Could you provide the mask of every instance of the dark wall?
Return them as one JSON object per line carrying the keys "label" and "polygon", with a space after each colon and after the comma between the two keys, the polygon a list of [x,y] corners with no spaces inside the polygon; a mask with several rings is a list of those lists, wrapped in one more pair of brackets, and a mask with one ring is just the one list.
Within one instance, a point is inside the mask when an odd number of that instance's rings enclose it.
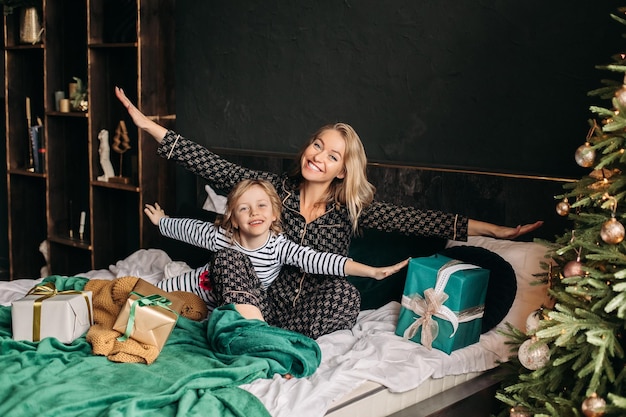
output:
{"label": "dark wall", "polygon": [[608,17],[620,5],[616,1],[574,2],[570,0],[528,1],[485,0],[319,0],[313,1],[291,0],[214,0],[202,1],[178,0],[177,5],[177,128],[181,133],[209,146],[296,153],[305,138],[326,122],[343,121],[353,125],[363,140],[370,160],[415,165],[453,167],[516,173],[577,177],[582,173],[573,160],[574,150],[583,143],[588,130],[589,106],[593,103],[586,93],[600,85],[600,79],[612,75],[596,70],[595,65],[608,63],[612,54],[621,52],[623,27]]}

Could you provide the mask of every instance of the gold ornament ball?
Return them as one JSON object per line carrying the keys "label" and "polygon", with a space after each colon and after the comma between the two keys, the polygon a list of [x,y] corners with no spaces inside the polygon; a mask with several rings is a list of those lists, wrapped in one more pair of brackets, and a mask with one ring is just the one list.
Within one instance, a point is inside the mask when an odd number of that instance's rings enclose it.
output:
{"label": "gold ornament ball", "polygon": [[526,368],[530,370],[536,370],[547,365],[550,359],[549,347],[544,343],[537,343],[535,339],[531,338],[522,343],[518,350],[518,358],[521,364]]}
{"label": "gold ornament ball", "polygon": [[583,414],[587,417],[602,417],[605,413],[606,402],[603,398],[599,397],[594,393],[589,397],[584,400],[581,407]]}
{"label": "gold ornament ball", "polygon": [[616,218],[611,218],[603,224],[601,230],[600,234],[603,241],[609,244],[618,244],[623,241],[626,232],[624,227]]}
{"label": "gold ornament ball", "polygon": [[578,148],[575,153],[575,159],[577,164],[582,167],[589,167],[593,166],[595,159],[595,150],[591,147],[589,143],[585,143]]}
{"label": "gold ornament ball", "polygon": [[583,276],[584,274],[583,268],[583,264],[578,260],[574,261],[571,261],[565,264],[563,268],[563,276],[566,277]]}
{"label": "gold ornament ball", "polygon": [[616,91],[615,96],[617,100],[620,104],[621,106],[626,107],[626,86],[621,86],[623,87]]}
{"label": "gold ornament ball", "polygon": [[526,407],[520,406],[515,406],[510,409],[510,413],[509,417],[531,417],[531,413],[530,412]]}
{"label": "gold ornament ball", "polygon": [[567,200],[564,200],[556,204],[556,212],[561,216],[566,216],[569,214],[570,210],[570,206]]}

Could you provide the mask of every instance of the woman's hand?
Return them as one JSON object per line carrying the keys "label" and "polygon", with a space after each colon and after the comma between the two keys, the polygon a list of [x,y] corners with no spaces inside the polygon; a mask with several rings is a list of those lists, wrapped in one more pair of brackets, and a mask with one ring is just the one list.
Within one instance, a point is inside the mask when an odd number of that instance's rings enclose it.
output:
{"label": "woman's hand", "polygon": [[502,239],[514,239],[520,236],[533,231],[537,229],[543,225],[544,221],[538,221],[531,224],[519,225],[516,227],[511,227],[495,225],[490,223],[483,222],[470,219],[468,222],[468,235],[473,236],[487,236]]}
{"label": "woman's hand", "polygon": [[117,97],[127,110],[135,125],[140,129],[145,131],[151,135],[160,143],[167,132],[167,129],[159,125],[139,111],[128,98],[120,87],[115,87],[115,93]]}
{"label": "woman's hand", "polygon": [[154,225],[158,225],[161,218],[168,217],[158,203],[154,203],[156,204],[153,206],[149,204],[145,204],[144,212],[148,217]]}

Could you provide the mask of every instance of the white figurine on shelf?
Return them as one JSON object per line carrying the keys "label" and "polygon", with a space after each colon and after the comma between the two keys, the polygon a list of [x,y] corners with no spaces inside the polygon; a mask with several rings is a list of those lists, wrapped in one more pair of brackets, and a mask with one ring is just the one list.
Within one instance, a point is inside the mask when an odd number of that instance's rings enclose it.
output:
{"label": "white figurine on shelf", "polygon": [[110,159],[110,155],[109,134],[108,130],[103,129],[98,133],[98,138],[100,142],[99,149],[100,163],[103,169],[104,175],[98,176],[97,181],[106,181],[115,175]]}

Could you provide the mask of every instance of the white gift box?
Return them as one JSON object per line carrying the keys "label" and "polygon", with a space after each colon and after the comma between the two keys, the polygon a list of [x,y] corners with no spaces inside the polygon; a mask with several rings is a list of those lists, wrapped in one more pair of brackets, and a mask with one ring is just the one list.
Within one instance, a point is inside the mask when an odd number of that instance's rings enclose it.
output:
{"label": "white gift box", "polygon": [[14,340],[39,341],[51,336],[64,343],[69,344],[82,335],[89,329],[93,322],[92,305],[92,291],[72,291],[67,293],[62,292],[44,295],[40,294],[34,294],[28,295],[23,298],[12,302],[12,331]]}

